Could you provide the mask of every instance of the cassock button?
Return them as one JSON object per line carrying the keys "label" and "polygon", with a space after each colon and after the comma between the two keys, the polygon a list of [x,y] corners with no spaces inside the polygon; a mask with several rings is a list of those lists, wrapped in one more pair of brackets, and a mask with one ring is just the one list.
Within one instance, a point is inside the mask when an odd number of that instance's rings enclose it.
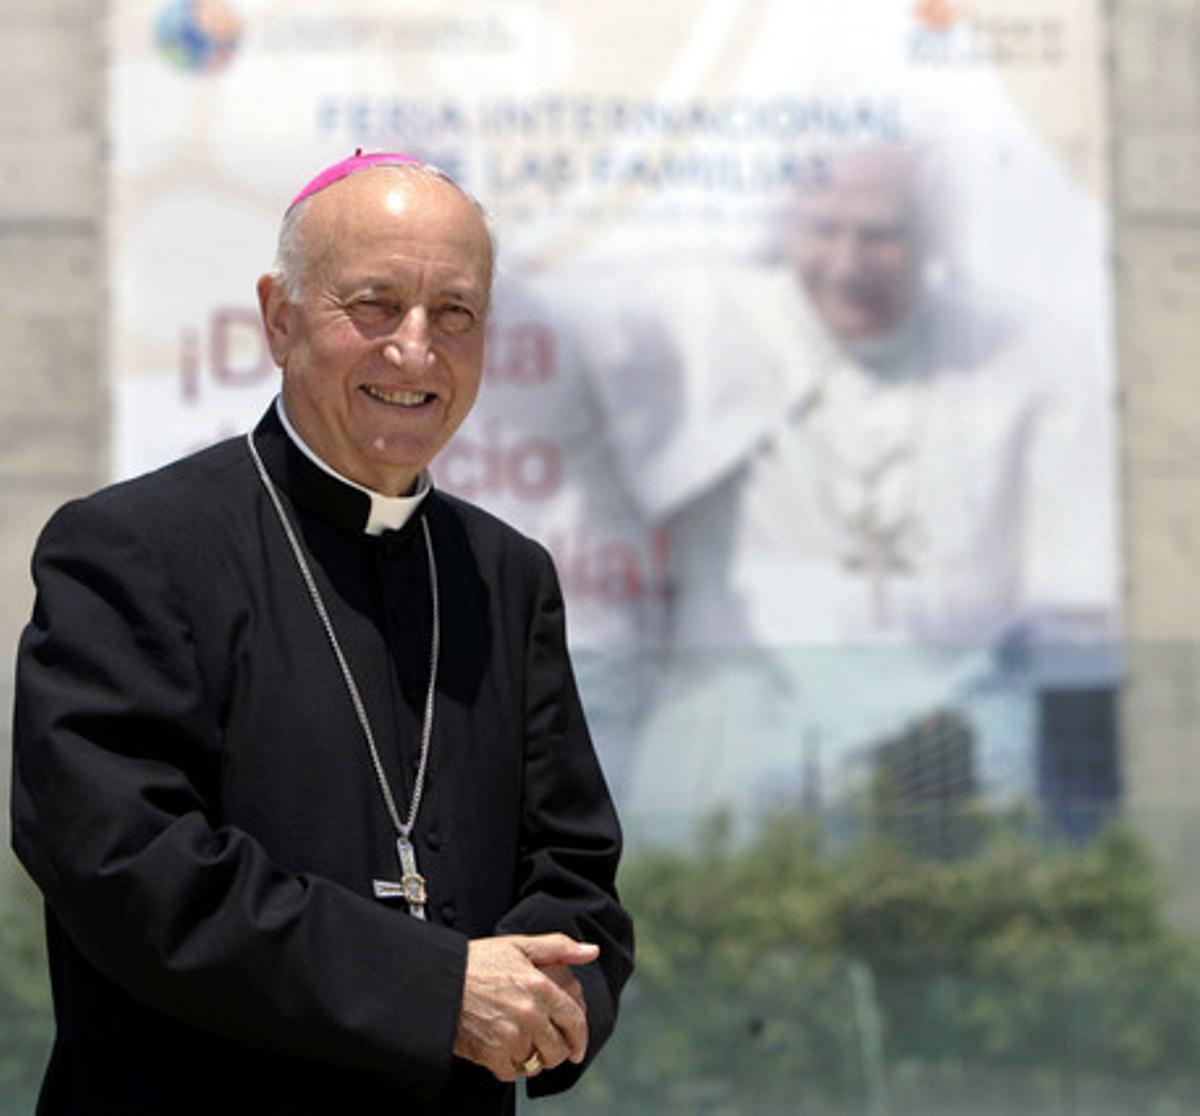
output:
{"label": "cassock button", "polygon": [[444,925],[453,925],[457,915],[456,907],[450,901],[442,904],[440,911]]}
{"label": "cassock button", "polygon": [[436,831],[432,831],[426,834],[425,841],[427,845],[430,849],[435,851],[439,849],[442,843],[439,835]]}

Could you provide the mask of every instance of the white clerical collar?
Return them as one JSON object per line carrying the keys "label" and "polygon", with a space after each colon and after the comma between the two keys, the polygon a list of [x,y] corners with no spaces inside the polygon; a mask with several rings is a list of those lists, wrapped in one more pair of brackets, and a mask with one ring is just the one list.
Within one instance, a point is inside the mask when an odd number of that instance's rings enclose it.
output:
{"label": "white clerical collar", "polygon": [[323,471],[341,482],[367,495],[370,500],[370,512],[363,530],[365,534],[376,536],[388,530],[397,530],[404,526],[417,509],[432,487],[428,470],[422,470],[417,479],[417,492],[407,496],[389,497],[376,492],[344,476],[329,466],[306,444],[289,421],[281,395],[276,397],[276,412],[287,434],[297,448],[310,460]]}

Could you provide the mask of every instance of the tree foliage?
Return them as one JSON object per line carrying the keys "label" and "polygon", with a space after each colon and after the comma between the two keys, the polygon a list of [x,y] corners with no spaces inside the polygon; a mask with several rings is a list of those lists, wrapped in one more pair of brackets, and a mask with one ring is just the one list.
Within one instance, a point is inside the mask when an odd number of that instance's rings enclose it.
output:
{"label": "tree foliage", "polygon": [[7,878],[0,879],[0,1056],[0,1113],[32,1112],[37,1090],[48,1054],[52,1029],[40,902],[33,887],[23,873],[11,870]]}
{"label": "tree foliage", "polygon": [[[796,815],[774,817],[752,844],[738,846],[709,824],[710,843],[693,853],[647,852],[629,858],[622,877],[623,898],[634,914],[638,935],[638,968],[615,1040],[562,1109],[571,1112],[933,1113],[978,1111],[980,1081],[991,1082],[1019,1112],[1128,1112],[1132,1096],[1154,1096],[1162,1113],[1193,1112],[1200,1087],[1200,960],[1192,943],[1171,932],[1159,918],[1160,894],[1149,857],[1132,833],[1115,826],[1085,847],[1056,846],[1033,836],[1022,819],[970,819],[981,835],[972,857],[952,862],[923,859],[883,836],[895,827],[875,827],[875,838],[830,854],[808,822]],[[1120,1100],[1082,1102],[1088,1090]]]}

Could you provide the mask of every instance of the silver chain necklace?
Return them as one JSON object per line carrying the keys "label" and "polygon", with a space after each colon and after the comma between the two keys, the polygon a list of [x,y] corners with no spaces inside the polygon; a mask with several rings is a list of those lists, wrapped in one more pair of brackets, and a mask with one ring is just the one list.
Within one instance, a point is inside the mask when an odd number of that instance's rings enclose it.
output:
{"label": "silver chain necklace", "polygon": [[427,898],[424,878],[418,870],[411,836],[421,803],[431,746],[437,671],[440,646],[440,618],[437,569],[427,517],[420,515],[428,563],[432,606],[432,626],[429,679],[423,715],[419,761],[407,817],[402,819],[383,767],[369,719],[357,685],[302,547],[255,445],[252,433],[246,435],[248,448],[259,476],[279,519],[316,612],[327,635],[369,750],[371,761],[387,811],[397,835],[396,849],[401,871],[401,881],[372,880],[374,895],[380,899],[404,898],[413,917],[425,919]]}

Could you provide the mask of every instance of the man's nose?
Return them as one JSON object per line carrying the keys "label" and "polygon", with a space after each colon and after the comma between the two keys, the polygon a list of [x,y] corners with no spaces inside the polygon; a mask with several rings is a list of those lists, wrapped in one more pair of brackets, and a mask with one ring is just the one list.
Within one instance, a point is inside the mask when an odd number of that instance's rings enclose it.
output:
{"label": "man's nose", "polygon": [[836,238],[830,248],[829,258],[831,271],[836,278],[843,280],[851,280],[860,276],[864,267],[865,252],[861,238],[853,232],[848,232]]}
{"label": "man's nose", "polygon": [[383,354],[396,367],[411,372],[423,369],[434,362],[431,327],[428,313],[423,306],[411,306],[402,317],[391,339],[384,347]]}

